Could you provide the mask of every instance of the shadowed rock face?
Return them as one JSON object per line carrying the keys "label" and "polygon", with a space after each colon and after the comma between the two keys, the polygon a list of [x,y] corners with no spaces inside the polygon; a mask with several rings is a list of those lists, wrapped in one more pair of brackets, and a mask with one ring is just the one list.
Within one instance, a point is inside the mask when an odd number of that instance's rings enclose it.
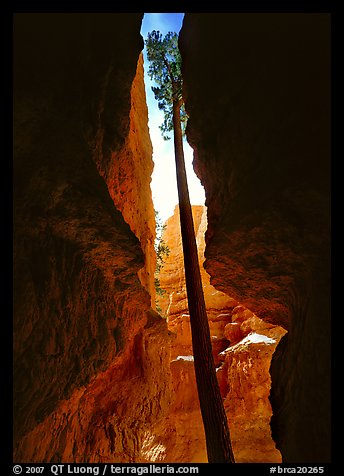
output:
{"label": "shadowed rock face", "polygon": [[329,358],[330,352],[329,281],[329,244],[330,96],[329,15],[323,14],[186,14],[180,36],[186,105],[190,118],[188,125],[188,139],[195,149],[195,168],[205,188],[208,211],[208,230],[206,236],[205,266],[215,287],[233,297],[269,323],[281,325],[289,331],[278,346],[271,368],[272,381],[271,400],[274,414],[271,422],[274,438],[285,462],[319,461],[324,463],[330,459],[329,410]]}
{"label": "shadowed rock face", "polygon": [[[155,268],[153,251],[154,213],[151,198],[147,193],[152,166],[143,83],[142,62],[138,62],[143,43],[140,33],[142,14],[17,14],[14,25],[14,448],[16,461],[133,461],[138,453],[142,439],[152,419],[157,420],[167,407],[169,399],[168,358],[162,343],[168,341],[166,324],[151,309],[149,268]],[[132,207],[138,211],[134,217],[115,206],[121,192],[115,170],[130,178]],[[140,165],[131,170],[132,155]],[[152,357],[160,362],[155,371]],[[125,400],[131,394],[131,407]],[[139,183],[144,170],[144,185]],[[110,161],[121,163],[120,169]],[[132,138],[136,134],[137,144]]]}

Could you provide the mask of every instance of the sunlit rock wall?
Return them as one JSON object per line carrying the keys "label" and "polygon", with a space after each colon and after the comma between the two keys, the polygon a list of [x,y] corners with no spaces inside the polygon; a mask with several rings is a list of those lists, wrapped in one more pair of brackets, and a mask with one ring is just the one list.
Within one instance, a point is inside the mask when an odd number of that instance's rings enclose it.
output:
{"label": "sunlit rock wall", "polygon": [[100,125],[96,135],[97,139],[95,156],[98,169],[107,182],[110,195],[114,202],[117,209],[121,211],[124,218],[140,241],[145,258],[145,266],[139,273],[141,282],[151,295],[152,305],[155,305],[155,298],[154,275],[156,264],[156,259],[154,247],[155,231],[155,217],[150,186],[151,176],[153,170],[152,147],[148,129],[148,112],[145,93],[144,82],[143,57],[141,52],[138,63],[136,75],[131,87],[131,100],[129,130],[124,142],[119,148],[111,149],[110,153],[103,150],[104,129]]}
{"label": "sunlit rock wall", "polygon": [[[234,453],[236,462],[281,462],[281,456],[271,436],[270,419],[272,414],[269,396],[271,381],[269,371],[272,355],[280,339],[286,332],[282,327],[265,322],[231,297],[215,289],[210,283],[210,277],[203,267],[205,242],[204,235],[207,228],[207,208],[202,206],[192,206],[202,279],[215,363],[221,391],[229,424]],[[200,410],[194,369],[190,322],[187,303],[178,207],[176,207],[173,216],[167,220],[163,238],[170,250],[159,275],[161,287],[165,293],[163,297],[158,297],[158,302],[167,320],[169,329],[174,335],[171,345],[171,374],[174,399],[166,422],[155,429],[155,438],[152,442],[152,447],[165,448],[156,455],[158,461],[207,462],[205,439]]]}

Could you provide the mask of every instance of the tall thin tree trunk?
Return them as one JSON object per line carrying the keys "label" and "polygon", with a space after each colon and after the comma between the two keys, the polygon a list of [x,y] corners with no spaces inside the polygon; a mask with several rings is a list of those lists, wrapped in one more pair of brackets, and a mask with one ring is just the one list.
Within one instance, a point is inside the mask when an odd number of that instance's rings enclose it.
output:
{"label": "tall thin tree trunk", "polygon": [[181,228],[187,293],[191,327],[194,362],[199,399],[205,432],[208,458],[208,463],[235,463],[231,445],[229,429],[217,378],[212,351],[209,326],[206,310],[201,278],[195,234],[188,188],[184,157],[180,116],[180,106],[179,102],[174,102],[173,108],[174,141]]}

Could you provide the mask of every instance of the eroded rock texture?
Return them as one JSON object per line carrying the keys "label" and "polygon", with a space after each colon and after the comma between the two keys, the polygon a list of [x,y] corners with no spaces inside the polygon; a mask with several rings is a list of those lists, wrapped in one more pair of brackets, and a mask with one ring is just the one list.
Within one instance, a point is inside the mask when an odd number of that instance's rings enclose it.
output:
{"label": "eroded rock texture", "polygon": [[[152,165],[142,73],[142,61],[138,62],[143,43],[140,33],[142,14],[16,14],[14,25],[14,457],[16,461],[124,461],[135,461],[148,427],[162,416],[169,403],[169,379],[168,336],[165,322],[151,310],[149,270],[154,268],[150,247],[153,242],[152,218],[154,214],[148,191]],[[131,203],[118,204],[123,192]],[[133,211],[133,217],[128,214],[129,206]]]}
{"label": "eroded rock texture", "polygon": [[96,161],[101,174],[105,179],[111,196],[117,209],[121,211],[124,218],[140,241],[145,258],[145,266],[139,272],[140,280],[151,296],[152,303],[155,303],[154,275],[156,264],[156,258],[154,249],[155,229],[155,217],[150,186],[151,176],[153,169],[152,150],[147,121],[148,113],[144,85],[142,53],[139,58],[136,75],[131,88],[131,101],[129,131],[121,148],[117,150],[112,150],[109,155],[104,154],[102,147],[103,131],[101,127],[97,134],[96,151]]}
{"label": "eroded rock texture", "polygon": [[[202,206],[192,206],[202,279],[217,374],[230,428],[232,443],[236,462],[281,462],[281,456],[271,436],[270,419],[272,414],[269,396],[271,381],[269,371],[272,356],[278,342],[285,331],[282,327],[265,322],[234,299],[215,289],[210,283],[210,277],[203,267],[205,242],[204,237],[207,226],[207,209]],[[176,207],[174,215],[167,220],[163,238],[171,250],[159,275],[161,287],[166,292],[158,301],[167,320],[169,329],[174,335],[171,345],[171,374],[173,393],[173,401],[166,422],[155,429],[155,437],[151,448],[160,448],[160,452],[150,454],[159,461],[178,462],[207,462],[205,439],[198,398],[193,359],[190,322],[187,303],[178,207]]]}
{"label": "eroded rock texture", "polygon": [[271,367],[272,383],[271,400],[274,414],[272,421],[273,436],[285,462],[325,462],[330,460],[330,320],[329,312],[330,278],[329,242],[330,98],[330,17],[326,14],[229,14],[186,14],[180,37],[186,104],[189,115],[188,138],[195,149],[195,168],[205,188],[209,227],[206,236],[206,267],[216,288],[233,297],[268,323],[282,326],[289,331],[278,347]]}

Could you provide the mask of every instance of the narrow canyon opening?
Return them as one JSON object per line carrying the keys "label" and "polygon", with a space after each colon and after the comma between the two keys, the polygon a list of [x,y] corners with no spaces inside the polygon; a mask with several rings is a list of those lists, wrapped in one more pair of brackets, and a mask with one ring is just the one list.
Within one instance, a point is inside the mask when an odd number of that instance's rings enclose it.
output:
{"label": "narrow canyon opening", "polygon": [[[14,14],[14,193],[13,406],[13,461],[19,462],[205,463],[205,442],[196,389],[180,236],[177,200],[159,215],[166,226],[161,237],[169,250],[159,274],[160,295],[156,293],[155,209],[160,206],[175,175],[173,156],[165,160],[165,144],[148,122],[148,90],[145,86],[142,26],[149,19],[141,13]],[[187,14],[179,16],[179,46],[182,58],[183,94],[189,119],[187,137],[195,167],[206,192],[207,208],[201,201],[192,207],[206,302],[216,368],[237,462],[330,462],[330,287],[329,146],[330,20],[327,14]],[[162,169],[167,171],[168,184],[161,179],[162,199],[150,186],[154,170],[159,178]],[[164,14],[150,14],[163,24]]]}
{"label": "narrow canyon opening", "polygon": [[[175,206],[178,204],[178,199],[174,155],[173,140],[165,141],[159,128],[164,119],[164,114],[159,108],[151,88],[154,84],[147,74],[149,61],[148,61],[145,47],[143,51],[144,59],[144,75],[146,98],[148,109],[148,121],[150,137],[152,142],[154,169],[152,175],[151,189],[154,207],[163,223],[173,214]],[[147,33],[157,29],[164,35],[171,31],[178,33],[181,29],[184,15],[183,13],[145,13],[142,21],[141,34],[146,41]],[[193,168],[193,151],[185,137],[183,143],[190,198],[192,205],[204,205],[205,199],[205,193],[202,185]]]}
{"label": "narrow canyon opening", "polygon": [[[163,426],[149,432],[144,443],[146,458],[150,461],[168,461],[207,462],[207,457],[204,432],[198,398],[193,359],[190,319],[188,308],[176,181],[173,142],[163,140],[159,127],[163,120],[163,113],[159,110],[152,91],[153,83],[145,72],[144,77],[149,119],[149,131],[152,142],[154,167],[151,186],[156,217],[159,222],[158,251],[159,266],[156,275],[156,310],[166,319],[168,330],[174,335],[170,347],[170,365],[173,402]],[[217,290],[210,283],[210,276],[204,268],[205,235],[207,227],[207,210],[204,204],[205,200],[204,190],[192,166],[193,151],[185,137],[184,142],[188,179],[204,294],[218,379],[229,423],[236,462],[281,462],[281,457],[272,439],[270,430],[271,408],[269,397],[271,381],[269,371],[272,355],[280,339],[287,331],[282,327],[266,323],[236,300]],[[184,14],[155,14],[144,14],[141,31],[145,40],[149,31],[158,30],[164,35],[171,31],[179,33]],[[149,63],[144,49],[144,65]]]}

